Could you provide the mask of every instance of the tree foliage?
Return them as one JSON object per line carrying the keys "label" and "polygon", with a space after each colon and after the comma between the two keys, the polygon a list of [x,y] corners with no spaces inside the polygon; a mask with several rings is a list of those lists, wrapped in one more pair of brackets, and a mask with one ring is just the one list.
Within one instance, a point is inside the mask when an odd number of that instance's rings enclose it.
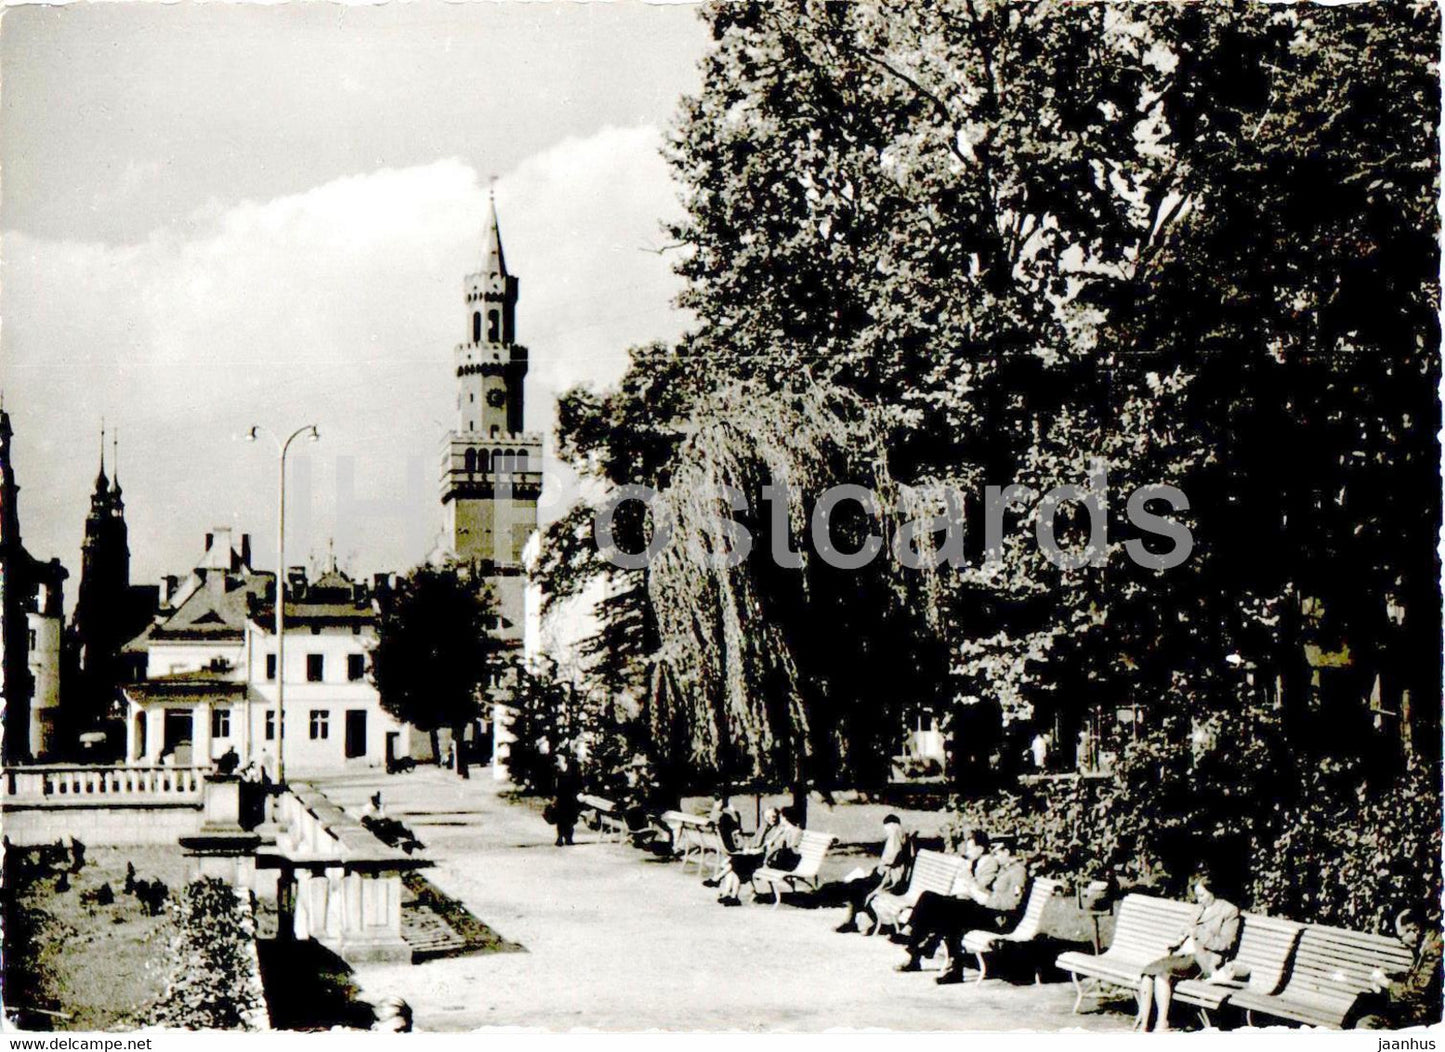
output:
{"label": "tree foliage", "polygon": [[[1247,692],[1276,705],[1295,783],[1322,753],[1354,764],[1382,742],[1364,700],[1378,671],[1384,708],[1399,711],[1408,691],[1415,740],[1432,742],[1440,704],[1437,449],[1437,10],[1427,3],[1361,6],[1004,4],[978,0],[844,4],[793,0],[705,7],[714,45],[667,149],[687,210],[673,231],[697,329],[675,348],[644,347],[615,392],[569,394],[560,417],[559,449],[603,490],[633,481],[683,493],[670,505],[684,543],[648,570],[617,572],[598,563],[584,508],[555,531],[554,577],[570,595],[601,575],[611,586],[597,647],[632,691],[653,699],[654,740],[678,743],[706,768],[775,778],[861,775],[849,751],[886,750],[882,731],[913,698],[992,706],[1072,735],[1092,713],[1137,707],[1177,753],[1194,725],[1238,711]],[[861,482],[898,499],[885,518],[941,483],[969,496],[968,565],[908,581],[878,566],[836,582],[810,565],[781,575],[755,553],[746,567],[707,570],[683,561],[687,543],[709,551],[708,503],[718,484],[736,485],[757,517],[759,480],[781,467],[814,483]],[[1037,503],[1008,516],[1003,565],[982,564],[978,500],[983,484],[1085,484],[1098,469],[1106,476],[1104,558],[1064,570],[1032,543]],[[1154,482],[1184,490],[1195,550],[1184,566],[1162,573],[1124,557],[1128,542],[1148,542],[1125,513],[1125,496]],[[1333,676],[1351,704],[1336,708],[1312,683],[1308,656],[1349,647],[1354,669]],[[1086,523],[1075,504],[1058,517],[1081,551]],[[650,523],[639,511],[621,533],[640,549]],[[877,722],[849,722],[871,695]]]}
{"label": "tree foliage", "polygon": [[422,566],[401,579],[382,597],[378,638],[371,660],[371,675],[379,693],[381,706],[394,717],[427,732],[447,727],[457,732],[480,713],[479,692],[492,678],[502,647],[491,631],[496,619],[495,600],[489,589],[463,568]]}

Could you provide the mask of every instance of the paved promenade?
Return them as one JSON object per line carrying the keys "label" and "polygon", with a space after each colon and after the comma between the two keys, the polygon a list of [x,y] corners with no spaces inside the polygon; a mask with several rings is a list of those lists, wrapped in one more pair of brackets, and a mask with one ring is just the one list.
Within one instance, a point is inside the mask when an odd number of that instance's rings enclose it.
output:
{"label": "paved promenade", "polygon": [[903,951],[885,939],[834,934],[841,911],[747,904],[724,910],[696,874],[624,846],[597,843],[589,830],[575,847],[558,849],[535,807],[503,800],[487,769],[465,782],[434,768],[399,776],[363,775],[327,780],[323,789],[340,805],[357,808],[379,787],[389,814],[413,828],[435,865],[427,877],[502,935],[526,947],[527,952],[438,960],[414,966],[362,965],[355,976],[367,1000],[397,994],[412,1004],[419,1030],[456,1031],[488,1026],[645,1030],[653,1028],[823,1030],[831,1028],[1128,1030],[1130,1017],[1117,1010],[1071,1015],[1072,989],[1066,982],[1031,986],[991,980],[978,986],[937,988],[929,975],[894,973]]}

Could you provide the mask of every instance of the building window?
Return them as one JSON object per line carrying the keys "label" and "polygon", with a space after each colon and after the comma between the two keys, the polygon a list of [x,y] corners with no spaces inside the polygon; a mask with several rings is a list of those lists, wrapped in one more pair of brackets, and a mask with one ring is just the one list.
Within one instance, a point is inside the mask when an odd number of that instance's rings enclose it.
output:
{"label": "building window", "polygon": [[365,675],[365,667],[366,659],[364,654],[348,654],[347,659],[347,668],[348,680],[355,682],[363,679]]}
{"label": "building window", "polygon": [[472,343],[478,343],[481,341],[481,317],[480,312],[474,312],[473,316]]}
{"label": "building window", "polygon": [[477,466],[477,458],[475,449],[467,449],[464,455],[465,469],[467,473],[475,473]]}
{"label": "building window", "polygon": [[311,740],[329,739],[329,710],[310,710],[309,717],[309,735]]}
{"label": "building window", "polygon": [[264,736],[266,741],[274,741],[276,736],[276,715],[275,710],[265,709],[264,728]]}
{"label": "building window", "polygon": [[33,653],[38,649],[38,637],[36,629],[28,629],[28,650]]}
{"label": "building window", "polygon": [[307,654],[306,677],[308,682],[319,682],[323,681],[324,665],[324,655],[318,654]]}
{"label": "building window", "polygon": [[488,341],[494,343],[500,342],[500,319],[499,312],[494,309],[488,312]]}
{"label": "building window", "polygon": [[211,713],[211,737],[216,738],[229,738],[231,733],[230,724],[231,712],[229,708],[212,708]]}
{"label": "building window", "polygon": [[275,681],[277,672],[277,656],[274,654],[267,654],[265,660],[265,679],[268,681]]}

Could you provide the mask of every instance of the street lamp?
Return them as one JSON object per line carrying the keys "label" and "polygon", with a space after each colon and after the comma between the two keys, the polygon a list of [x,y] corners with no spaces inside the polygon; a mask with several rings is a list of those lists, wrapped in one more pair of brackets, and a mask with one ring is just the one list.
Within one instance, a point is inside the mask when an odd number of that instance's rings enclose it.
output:
{"label": "street lamp", "polygon": [[272,440],[278,451],[278,477],[277,567],[275,597],[275,632],[277,641],[276,666],[277,781],[283,785],[285,781],[284,754],[285,729],[284,718],[284,614],[286,566],[284,556],[285,538],[286,457],[293,441],[304,435],[312,442],[318,441],[320,436],[315,425],[305,425],[291,433],[284,441],[266,427],[251,426],[246,439],[253,442],[263,433]]}

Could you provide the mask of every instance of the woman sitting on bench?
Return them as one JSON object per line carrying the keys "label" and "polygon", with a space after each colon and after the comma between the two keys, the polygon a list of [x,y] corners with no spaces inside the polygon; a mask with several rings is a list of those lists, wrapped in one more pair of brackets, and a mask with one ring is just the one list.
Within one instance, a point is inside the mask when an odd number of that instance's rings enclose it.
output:
{"label": "woman sitting on bench", "polygon": [[1231,903],[1215,895],[1212,878],[1202,871],[1191,878],[1190,885],[1200,906],[1191,925],[1174,945],[1170,954],[1147,965],[1142,972],[1138,993],[1138,1015],[1134,1029],[1151,1030],[1151,1009],[1157,1003],[1157,1030],[1169,1031],[1169,1012],[1175,983],[1183,979],[1213,976],[1232,958],[1237,948],[1241,924],[1240,910]]}
{"label": "woman sitting on bench", "polygon": [[742,882],[751,879],[758,869],[766,865],[789,868],[797,863],[796,847],[801,836],[801,830],[781,814],[777,808],[768,808],[763,817],[763,822],[747,847],[731,852],[716,882],[720,890],[718,903],[725,906],[741,906],[739,896]]}

